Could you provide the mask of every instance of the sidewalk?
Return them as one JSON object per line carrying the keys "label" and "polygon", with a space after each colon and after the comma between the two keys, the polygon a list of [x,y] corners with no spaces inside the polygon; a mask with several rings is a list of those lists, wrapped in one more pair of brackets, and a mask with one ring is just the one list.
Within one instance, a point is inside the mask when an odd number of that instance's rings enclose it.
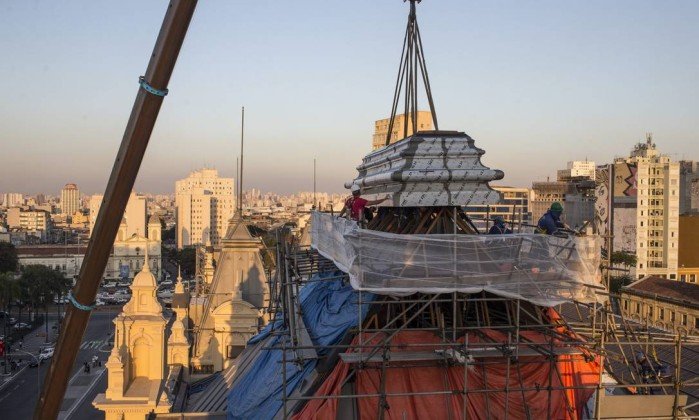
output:
{"label": "sidewalk", "polygon": [[24,362],[16,370],[8,375],[3,375],[4,371],[4,367],[0,367],[0,391],[8,384],[13,381],[16,376],[24,370],[33,359],[32,357],[23,352],[27,352],[37,356],[40,351],[43,347],[55,344],[58,334],[58,330],[51,328],[58,323],[54,320],[48,322],[49,334],[48,343],[45,336],[46,326],[42,325],[26,334],[20,349],[19,342],[15,342],[11,347],[10,353],[16,359],[20,359]]}
{"label": "sidewalk", "polygon": [[60,412],[58,414],[58,420],[64,420],[70,417],[73,412],[80,406],[85,398],[89,395],[90,391],[107,369],[104,365],[100,367],[91,368],[90,373],[84,373],[82,369],[71,378],[64,397]]}

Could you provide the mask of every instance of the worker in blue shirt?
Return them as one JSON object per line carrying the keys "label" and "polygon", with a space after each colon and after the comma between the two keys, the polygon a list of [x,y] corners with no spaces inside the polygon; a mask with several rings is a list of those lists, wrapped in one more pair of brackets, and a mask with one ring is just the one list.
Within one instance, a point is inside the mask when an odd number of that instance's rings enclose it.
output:
{"label": "worker in blue shirt", "polygon": [[549,210],[540,218],[537,225],[538,229],[541,233],[545,233],[549,235],[553,235],[559,232],[559,231],[567,229],[566,225],[560,220],[561,215],[563,211],[562,205],[558,202],[553,202]]}
{"label": "worker in blue shirt", "polygon": [[493,226],[489,229],[488,233],[489,235],[496,234],[511,234],[514,232],[506,227],[504,218],[501,216],[494,216],[494,222]]}

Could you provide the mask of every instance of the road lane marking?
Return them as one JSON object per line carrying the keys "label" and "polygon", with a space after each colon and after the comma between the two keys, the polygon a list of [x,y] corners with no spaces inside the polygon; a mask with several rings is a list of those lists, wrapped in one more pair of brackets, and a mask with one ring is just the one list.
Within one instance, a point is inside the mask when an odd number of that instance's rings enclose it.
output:
{"label": "road lane marking", "polygon": [[94,387],[99,380],[105,373],[107,370],[105,367],[95,378],[90,384],[85,391],[81,397],[76,401],[72,405],[62,417],[61,415],[62,412],[59,412],[59,417],[65,420],[69,419],[77,408],[81,405],[85,399],[91,392]]}

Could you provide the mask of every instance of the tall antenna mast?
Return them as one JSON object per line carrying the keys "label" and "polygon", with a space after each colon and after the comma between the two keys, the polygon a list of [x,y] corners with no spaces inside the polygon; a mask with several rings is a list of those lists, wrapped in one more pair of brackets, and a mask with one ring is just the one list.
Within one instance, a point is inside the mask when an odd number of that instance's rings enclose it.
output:
{"label": "tall antenna mast", "polygon": [[405,90],[404,107],[403,139],[408,136],[409,118],[413,134],[417,132],[418,90],[418,72],[421,74],[426,93],[435,130],[439,130],[424,54],[419,28],[416,17],[416,4],[422,0],[403,0],[410,2],[410,10],[399,67],[391,113],[385,145],[389,145],[397,112],[402,90]]}
{"label": "tall antenna mast", "polygon": [[234,198],[235,196],[236,209],[240,208],[239,207],[240,200],[239,189],[239,184],[240,180],[239,175],[239,157],[237,157],[236,160],[236,169],[235,173],[237,178],[235,181],[235,185]]}
{"label": "tall antenna mast", "polygon": [[243,198],[244,195],[243,190],[243,178],[244,146],[244,131],[245,111],[243,105],[241,116],[241,149],[240,158],[239,189],[239,209],[240,215],[242,218]]}
{"label": "tall antenna mast", "polygon": [[313,208],[317,210],[316,190],[316,158],[314,158],[313,161]]}

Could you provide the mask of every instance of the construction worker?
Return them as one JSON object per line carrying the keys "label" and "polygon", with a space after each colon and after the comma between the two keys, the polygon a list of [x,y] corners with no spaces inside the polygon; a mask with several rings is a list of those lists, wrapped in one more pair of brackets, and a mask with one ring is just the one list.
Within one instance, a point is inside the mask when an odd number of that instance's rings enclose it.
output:
{"label": "construction worker", "polygon": [[507,228],[505,224],[505,221],[503,217],[498,215],[493,218],[494,222],[493,226],[489,229],[488,233],[489,235],[498,234],[512,234],[513,232],[512,230]]}
{"label": "construction worker", "polygon": [[347,213],[351,220],[358,221],[363,218],[364,212],[367,206],[379,204],[387,200],[390,196],[377,200],[368,200],[361,198],[361,190],[358,184],[353,184],[351,188],[352,196],[345,201],[344,206],[338,217],[344,217]]}
{"label": "construction worker", "polygon": [[567,229],[567,226],[560,220],[563,210],[562,205],[558,202],[553,202],[549,210],[538,220],[537,229],[540,233],[545,233],[552,236],[562,230]]}

